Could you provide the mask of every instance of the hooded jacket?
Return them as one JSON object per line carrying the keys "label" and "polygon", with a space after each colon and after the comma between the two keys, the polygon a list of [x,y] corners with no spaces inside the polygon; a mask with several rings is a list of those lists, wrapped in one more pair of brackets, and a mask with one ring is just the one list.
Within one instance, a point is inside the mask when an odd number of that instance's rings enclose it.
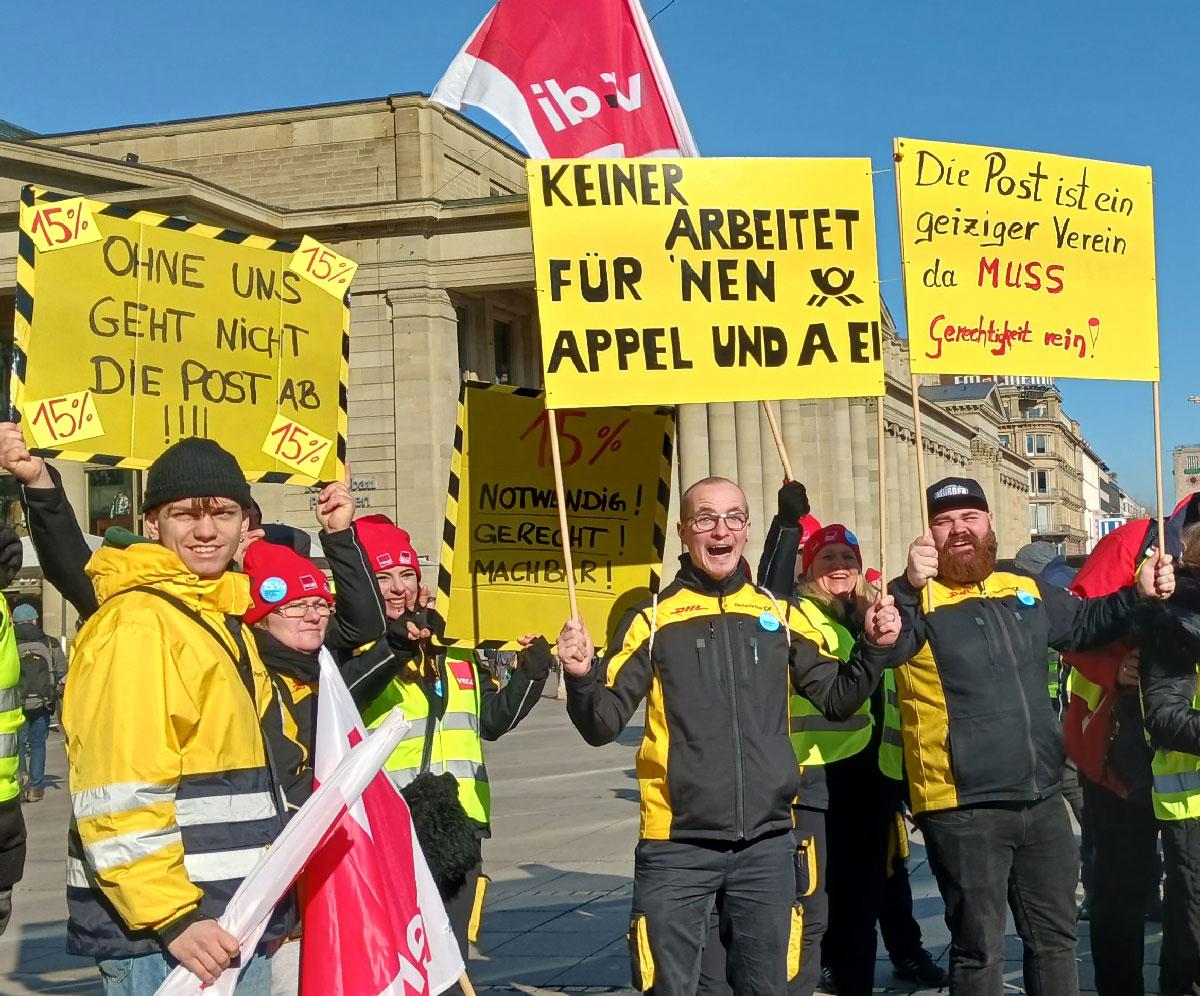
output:
{"label": "hooded jacket", "polygon": [[[63,708],[72,814],[68,848],[68,951],[98,958],[121,958],[154,952],[196,919],[220,916],[232,893],[282,829],[282,803],[265,747],[260,718],[272,703],[271,684],[252,641],[241,629],[239,617],[251,604],[247,578],[229,571],[215,579],[201,579],[187,570],[175,554],[154,543],[123,550],[101,549],[87,565],[100,607],[76,640]],[[197,619],[160,596],[178,599]]]}
{"label": "hooded jacket", "polygon": [[601,666],[583,677],[567,677],[568,714],[587,742],[598,746],[612,741],[624,728],[643,698],[647,699],[645,732],[636,765],[641,791],[641,839],[751,840],[792,826],[791,806],[800,786],[800,771],[789,734],[789,698],[792,687],[808,698],[831,720],[848,718],[869,697],[882,672],[883,650],[859,642],[846,663],[826,655],[806,636],[800,610],[749,584],[743,569],[718,582],[696,568],[685,553],[677,577],[657,597],[634,608],[623,621]]}

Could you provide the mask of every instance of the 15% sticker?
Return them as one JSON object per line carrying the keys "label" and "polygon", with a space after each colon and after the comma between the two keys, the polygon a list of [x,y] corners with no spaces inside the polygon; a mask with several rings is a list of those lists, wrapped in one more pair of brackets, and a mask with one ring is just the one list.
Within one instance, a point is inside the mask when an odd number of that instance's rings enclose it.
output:
{"label": "15% sticker", "polygon": [[90,391],[84,391],[45,400],[25,403],[23,407],[26,422],[38,448],[54,448],[66,443],[98,437],[105,434]]}
{"label": "15% sticker", "polygon": [[320,472],[332,445],[333,441],[281,415],[277,414],[269,430],[262,451],[299,473],[316,478],[320,477]]}
{"label": "15% sticker", "polygon": [[79,197],[64,200],[56,203],[23,210],[26,230],[41,253],[102,240],[102,235],[92,215],[86,199]]}

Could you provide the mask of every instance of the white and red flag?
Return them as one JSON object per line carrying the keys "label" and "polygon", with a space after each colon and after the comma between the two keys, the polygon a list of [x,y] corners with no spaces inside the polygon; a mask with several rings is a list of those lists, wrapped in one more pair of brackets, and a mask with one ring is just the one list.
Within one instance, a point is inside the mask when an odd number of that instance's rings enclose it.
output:
{"label": "white and red flag", "polygon": [[431,100],[458,111],[466,103],[483,109],[507,127],[533,158],[692,156],[697,154],[688,126],[639,0],[499,0],[459,53],[433,92]]}
{"label": "white and red flag", "polygon": [[[379,773],[310,860],[299,883],[304,923],[301,956],[301,992],[345,996],[435,996],[454,985],[465,969],[440,896],[417,841],[407,804],[384,772]],[[341,758],[366,736],[355,706],[332,660],[323,653],[314,762],[317,784],[335,770]]]}

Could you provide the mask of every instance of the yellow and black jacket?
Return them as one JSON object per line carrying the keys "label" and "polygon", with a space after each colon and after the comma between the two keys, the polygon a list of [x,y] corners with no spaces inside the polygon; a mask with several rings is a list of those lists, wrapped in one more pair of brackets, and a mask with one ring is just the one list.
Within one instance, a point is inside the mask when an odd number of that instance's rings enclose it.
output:
{"label": "yellow and black jacket", "polygon": [[846,719],[869,697],[879,678],[886,654],[879,649],[860,643],[845,664],[823,654],[801,629],[800,611],[750,584],[741,571],[718,583],[696,569],[685,554],[677,577],[657,598],[632,609],[615,635],[610,653],[599,669],[579,678],[567,678],[569,716],[586,740],[595,746],[611,742],[625,726],[643,698],[647,699],[644,739],[637,756],[642,839],[749,840],[792,825],[791,804],[798,791],[800,773],[789,735],[789,696],[793,686],[832,719]]}
{"label": "yellow and black jacket", "polygon": [[102,549],[88,565],[100,607],[81,632],[75,646],[63,705],[72,811],[67,870],[68,951],[98,958],[121,958],[161,951],[160,944],[193,919],[219,916],[238,885],[282,830],[282,799],[269,761],[261,724],[277,706],[266,670],[238,618],[251,605],[247,577],[231,572],[207,581],[190,574],[175,554],[155,544],[142,544],[126,550]]}
{"label": "yellow and black jacket", "polygon": [[914,589],[903,575],[889,585],[903,619],[902,635],[891,651],[901,714],[905,766],[914,814],[990,802],[1039,800],[1060,791],[1064,756],[1061,726],[1046,691],[1046,647],[1068,652],[1105,644],[1123,635],[1132,621],[1141,597],[1132,587],[1102,598],[1082,599],[1061,588],[1020,575],[996,572],[975,586],[930,582],[933,610],[925,611],[930,596]]}

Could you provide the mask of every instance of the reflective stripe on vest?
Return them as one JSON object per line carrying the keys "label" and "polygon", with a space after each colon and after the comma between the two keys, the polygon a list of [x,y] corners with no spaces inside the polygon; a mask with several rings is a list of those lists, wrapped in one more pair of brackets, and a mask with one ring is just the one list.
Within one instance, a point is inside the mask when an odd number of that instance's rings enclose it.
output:
{"label": "reflective stripe on vest", "polygon": [[894,673],[890,668],[884,671],[882,682],[885,696],[884,700],[883,723],[878,760],[880,771],[887,777],[896,781],[902,781],[904,776],[903,765],[903,742],[901,728],[901,714],[899,708]]}
{"label": "reflective stripe on vest", "polygon": [[0,598],[0,802],[8,801],[20,794],[17,771],[18,767],[18,732],[25,721],[19,693],[20,667],[15,635],[6,600]]}
{"label": "reflective stripe on vest", "polygon": [[[449,773],[456,777],[459,787],[459,799],[468,816],[480,823],[490,822],[490,789],[484,764],[479,722],[481,701],[480,678],[468,652],[451,650],[438,666],[446,697],[446,708],[443,717],[435,722],[429,770],[434,774]],[[369,729],[378,726],[393,707],[399,707],[413,727],[390,756],[384,767],[397,787],[405,786],[420,772],[430,704],[420,682],[397,676],[362,713]]]}
{"label": "reflective stripe on vest", "polygon": [[[1162,820],[1175,821],[1200,817],[1200,756],[1177,751],[1157,750],[1152,759],[1153,782],[1152,793],[1155,815]],[[1200,709],[1200,687],[1193,694],[1192,709]]]}
{"label": "reflective stripe on vest", "polygon": [[1084,700],[1087,704],[1089,713],[1096,710],[1104,693],[1103,687],[1091,681],[1081,674],[1077,668],[1072,668],[1068,676],[1067,683],[1068,693]]}
{"label": "reflective stripe on vest", "polygon": [[1059,656],[1056,651],[1049,651],[1048,660],[1048,691],[1050,699],[1055,703],[1059,699],[1061,687],[1061,664]]}
{"label": "reflective stripe on vest", "polygon": [[[872,723],[869,699],[848,720],[837,722],[826,719],[812,702],[802,696],[793,694],[790,699],[791,741],[801,767],[829,764],[860,752],[870,742]],[[797,606],[820,636],[823,643],[822,652],[847,662],[855,642],[848,630],[827,615],[817,603],[802,597]]]}

